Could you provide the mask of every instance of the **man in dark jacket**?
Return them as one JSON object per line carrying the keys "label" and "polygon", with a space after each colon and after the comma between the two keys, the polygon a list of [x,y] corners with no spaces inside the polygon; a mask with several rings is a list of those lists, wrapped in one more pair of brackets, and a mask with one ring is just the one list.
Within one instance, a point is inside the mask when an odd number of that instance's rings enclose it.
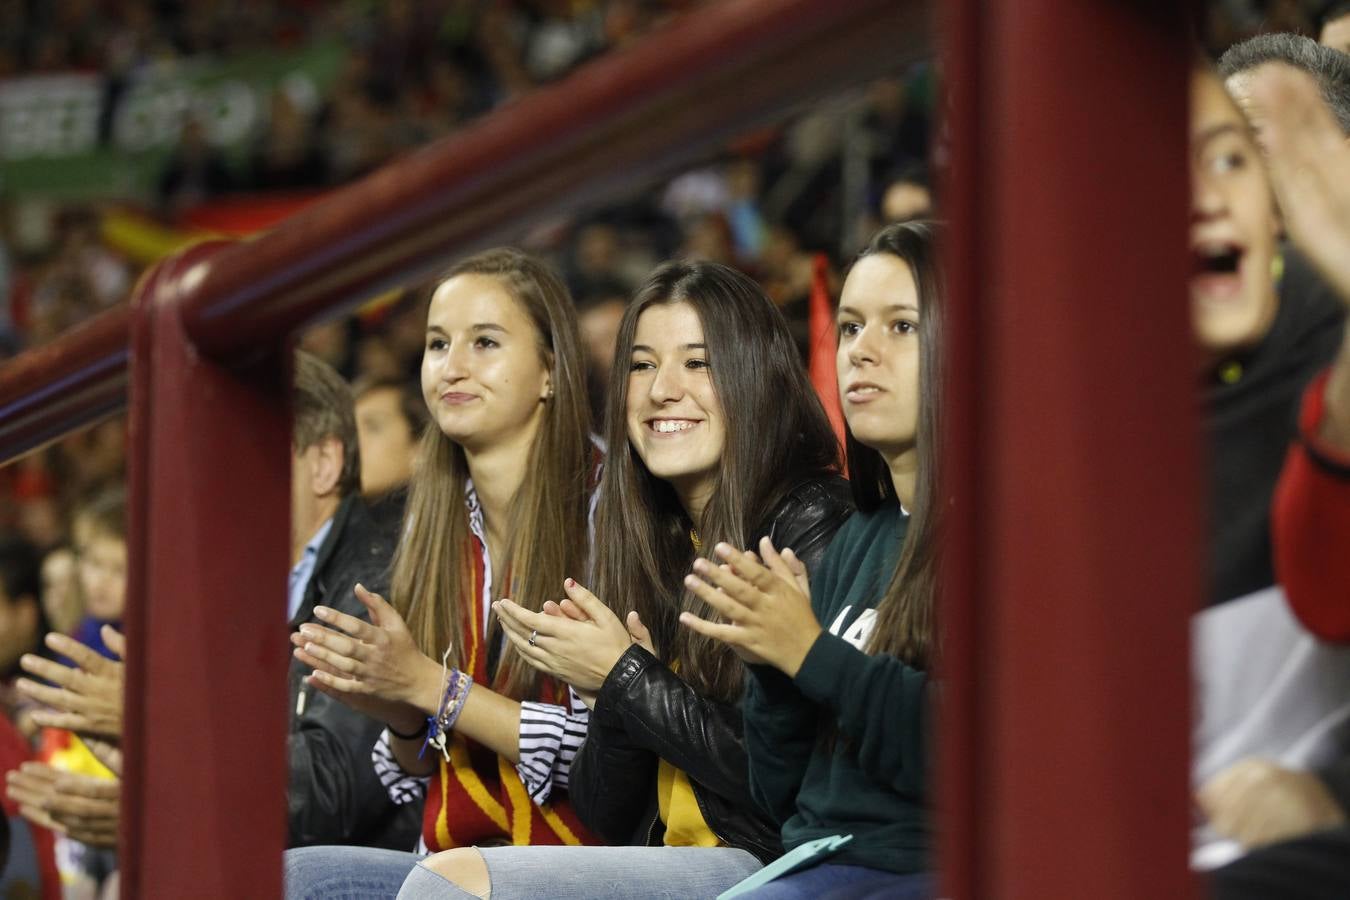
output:
{"label": "man in dark jacket", "polygon": [[[366,612],[353,593],[357,583],[385,594],[390,563],[399,537],[403,497],[395,494],[371,505],[360,497],[360,462],[352,394],[348,385],[331,367],[307,353],[296,353],[293,402],[292,519],[292,569],[289,586],[288,615],[291,631],[316,620],[313,609],[321,604],[364,618]],[[350,844],[408,850],[415,846],[421,819],[415,805],[394,806],[375,774],[370,755],[382,725],[311,688],[302,681],[308,669],[292,659],[288,678],[292,714],[289,739],[289,845]]]}

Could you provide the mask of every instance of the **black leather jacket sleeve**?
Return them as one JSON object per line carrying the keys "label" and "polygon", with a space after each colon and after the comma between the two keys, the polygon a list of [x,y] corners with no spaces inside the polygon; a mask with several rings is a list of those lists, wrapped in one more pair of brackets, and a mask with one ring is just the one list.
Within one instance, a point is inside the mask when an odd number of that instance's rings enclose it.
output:
{"label": "black leather jacket sleeve", "polygon": [[[781,853],[777,825],[755,802],[750,791],[749,768],[740,706],[704,697],[643,648],[633,645],[616,663],[599,691],[588,734],[571,769],[569,795],[581,821],[609,842],[652,844],[655,834],[642,833],[645,825],[654,828],[656,774],[660,758],[688,774],[706,822],[727,844],[745,849],[766,861]],[[759,534],[768,534],[779,548],[790,547],[810,568],[817,563],[835,532],[852,511],[848,485],[842,478],[817,479],[797,486],[780,501]]]}
{"label": "black leather jacket sleeve", "polygon": [[[394,805],[377,775],[370,756],[383,725],[302,682],[309,669],[292,660],[292,727],[288,739],[289,776],[288,785],[289,846],[306,846],[322,844],[358,844],[406,851],[414,846],[420,826],[419,804]],[[364,619],[368,617],[354,598],[354,586],[358,578],[346,577],[329,602],[341,611]],[[365,572],[366,582],[376,591],[384,586]]]}
{"label": "black leather jacket sleeve", "polygon": [[[781,550],[791,548],[796,556],[805,564],[809,572],[814,572],[837,531],[854,511],[851,492],[847,481],[840,477],[809,481],[797,486],[781,501],[771,522],[768,534],[776,549]],[[748,549],[758,551],[757,546]]]}
{"label": "black leather jacket sleeve", "polygon": [[[420,826],[419,804],[395,805],[377,776],[370,754],[383,725],[306,685],[303,679],[310,669],[292,658],[289,675],[291,724],[288,740],[289,773],[288,786],[289,845],[351,844],[407,850],[415,845]],[[322,603],[363,619],[368,617],[364,607],[353,594],[357,582],[383,594],[387,586],[386,574],[400,528],[396,506],[372,506],[352,496],[341,504],[329,537],[320,551],[306,598],[292,623],[292,628],[312,619],[314,605]]]}
{"label": "black leather jacket sleeve", "polygon": [[614,845],[645,845],[650,843],[640,831],[655,816],[652,789],[656,782],[659,759],[657,754],[634,743],[628,738],[622,716],[603,715],[598,701],[591,718],[587,735],[574,760],[569,775],[569,798],[577,815],[584,824],[607,843]]}
{"label": "black leather jacket sleeve", "polygon": [[[403,811],[392,805],[370,762],[370,751],[378,737],[381,725],[315,690],[304,693],[309,709],[288,739],[290,777],[288,794],[289,846],[350,843],[355,839],[379,841],[381,818],[394,818]],[[395,848],[411,849],[411,840]]]}
{"label": "black leather jacket sleeve", "polygon": [[708,789],[736,803],[751,802],[747,781],[748,761],[744,750],[742,716],[739,706],[716,701],[703,696],[645,650],[636,645],[625,654],[606,681],[597,700],[597,713],[617,716],[632,744],[657,754]]}
{"label": "black leather jacket sleeve", "polygon": [[724,843],[747,850],[766,862],[782,853],[777,827],[751,799],[740,708],[703,697],[637,644],[619,660],[599,692],[589,732],[572,766],[569,795],[581,820],[607,841],[643,845],[655,843],[660,833],[656,813],[655,788],[658,763],[663,759],[688,774],[705,821]]}

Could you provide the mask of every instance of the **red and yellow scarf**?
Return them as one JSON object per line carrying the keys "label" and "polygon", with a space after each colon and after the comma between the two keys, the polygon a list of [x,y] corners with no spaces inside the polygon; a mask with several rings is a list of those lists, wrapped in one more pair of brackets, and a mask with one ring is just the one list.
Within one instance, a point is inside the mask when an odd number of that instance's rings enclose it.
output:
{"label": "red and yellow scarf", "polygon": [[[562,791],[543,805],[534,804],[513,763],[482,746],[455,733],[448,744],[450,761],[438,756],[439,768],[429,784],[423,822],[423,839],[431,852],[465,846],[522,845],[572,845],[600,843],[580,823]],[[491,685],[485,649],[486,609],[480,599],[485,579],[485,549],[477,537],[466,548],[466,570],[472,574],[470,613],[464,616],[467,665],[461,667],[479,684]],[[556,703],[560,692],[550,683],[541,691],[540,702]]]}

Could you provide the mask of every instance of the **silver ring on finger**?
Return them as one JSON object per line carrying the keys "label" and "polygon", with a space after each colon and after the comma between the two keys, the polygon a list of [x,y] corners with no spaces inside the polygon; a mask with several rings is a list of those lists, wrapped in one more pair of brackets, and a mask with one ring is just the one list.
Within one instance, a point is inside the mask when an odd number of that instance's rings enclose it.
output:
{"label": "silver ring on finger", "polygon": [[537,641],[538,633],[537,629],[531,631],[527,644],[532,647],[535,647]]}

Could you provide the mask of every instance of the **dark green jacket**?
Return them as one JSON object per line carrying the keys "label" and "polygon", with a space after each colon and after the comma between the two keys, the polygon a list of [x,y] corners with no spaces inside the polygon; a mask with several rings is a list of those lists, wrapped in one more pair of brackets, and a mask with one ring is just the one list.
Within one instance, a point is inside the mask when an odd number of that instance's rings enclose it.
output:
{"label": "dark green jacket", "polygon": [[752,793],[783,824],[782,837],[787,850],[824,835],[853,834],[853,841],[829,861],[904,873],[928,871],[929,818],[926,781],[928,675],[888,655],[871,656],[859,649],[870,635],[877,605],[892,577],[909,520],[893,502],[870,514],[856,513],[837,533],[812,581],[812,605],[823,628],[794,680],[769,667],[752,667],[744,709]]}

